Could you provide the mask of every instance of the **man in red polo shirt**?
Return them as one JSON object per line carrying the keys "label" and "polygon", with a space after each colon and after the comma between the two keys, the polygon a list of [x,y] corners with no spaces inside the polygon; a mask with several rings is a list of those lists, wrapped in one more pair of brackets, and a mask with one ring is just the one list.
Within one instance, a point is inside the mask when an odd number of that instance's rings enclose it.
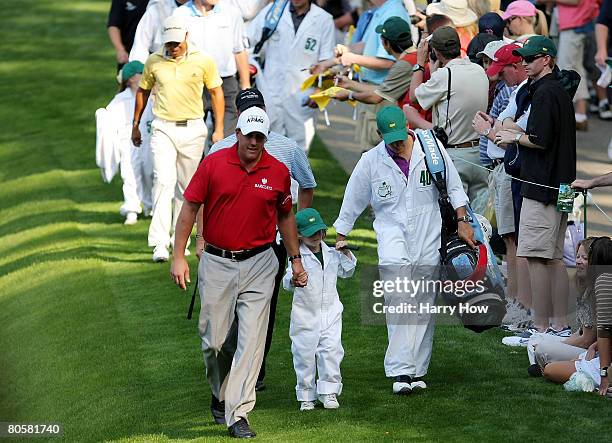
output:
{"label": "man in red polo shirt", "polygon": [[[233,147],[221,150],[206,157],[200,165],[184,194],[185,201],[177,221],[175,245],[171,273],[175,283],[184,289],[189,281],[189,268],[184,256],[184,249],[201,205],[204,223],[198,228],[206,243],[199,265],[199,285],[201,300],[199,327],[208,379],[213,395],[219,402],[212,412],[217,423],[226,423],[232,437],[254,437],[246,418],[255,405],[255,385],[263,357],[270,303],[278,262],[271,246],[275,238],[277,224],[292,264],[293,275],[301,287],[307,284],[307,275],[302,266],[298,248],[297,233],[290,192],[290,177],[287,168],[263,149],[269,130],[269,118],[261,108],[252,107],[240,114],[236,130],[238,143]],[[225,352],[224,346],[236,318],[238,327],[235,353]]]}

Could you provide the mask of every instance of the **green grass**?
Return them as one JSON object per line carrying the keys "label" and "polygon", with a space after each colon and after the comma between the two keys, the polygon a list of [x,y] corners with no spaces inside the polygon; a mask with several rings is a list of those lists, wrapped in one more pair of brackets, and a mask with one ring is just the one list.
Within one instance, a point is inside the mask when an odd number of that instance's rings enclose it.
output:
{"label": "green grass", "polygon": [[[212,425],[208,411],[209,391],[205,381],[196,322],[184,319],[190,296],[171,285],[167,265],[152,264],[146,242],[147,222],[125,228],[118,212],[121,197],[120,182],[104,185],[94,163],[94,110],[110,101],[114,90],[114,58],[104,30],[109,1],[25,1],[9,4],[5,9],[2,62],[0,66],[0,241],[0,421],[58,422],[64,425],[66,441],[112,441],[225,440],[225,428]],[[405,398],[392,397],[382,366],[387,334],[384,327],[361,325],[358,277],[339,284],[345,306],[343,338],[346,355],[342,366],[344,385],[340,410],[300,413],[294,395],[295,376],[292,368],[288,329],[290,296],[281,293],[275,338],[269,360],[267,390],[259,395],[251,419],[263,440],[287,441],[436,440],[465,441],[577,441],[609,435],[612,404],[593,395],[565,393],[560,386],[527,378],[525,352],[502,347],[499,330],[477,335],[456,326],[437,327],[427,392]],[[330,224],[338,213],[347,176],[318,141],[310,156],[319,184],[314,203]],[[376,263],[375,241],[369,222],[362,218],[352,238],[363,247],[359,253],[360,265]]]}

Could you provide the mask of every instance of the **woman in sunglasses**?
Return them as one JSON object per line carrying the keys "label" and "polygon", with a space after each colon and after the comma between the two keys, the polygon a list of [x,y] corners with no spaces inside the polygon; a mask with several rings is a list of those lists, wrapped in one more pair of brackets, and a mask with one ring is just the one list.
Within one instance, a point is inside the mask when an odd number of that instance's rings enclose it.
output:
{"label": "woman in sunglasses", "polygon": [[530,2],[526,0],[517,0],[509,4],[502,17],[506,24],[506,28],[510,36],[520,43],[522,43],[530,37],[536,35],[541,35],[548,36],[548,30],[546,18],[543,12],[539,10]]}

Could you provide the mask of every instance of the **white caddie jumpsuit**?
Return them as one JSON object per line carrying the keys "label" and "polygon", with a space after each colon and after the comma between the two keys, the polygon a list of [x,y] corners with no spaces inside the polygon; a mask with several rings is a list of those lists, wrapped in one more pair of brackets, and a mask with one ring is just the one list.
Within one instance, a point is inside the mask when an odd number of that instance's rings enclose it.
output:
{"label": "white caddie jumpsuit", "polygon": [[[263,46],[262,53],[265,53],[265,66],[263,72],[258,74],[265,76],[265,83],[271,86],[264,92],[266,107],[271,123],[270,129],[294,140],[307,151],[314,136],[315,127],[314,116],[314,109],[302,105],[314,91],[312,88],[304,92],[300,89],[303,82],[310,74],[308,69],[313,65],[333,57],[335,42],[333,17],[312,2],[310,8],[295,33],[289,3],[285,8],[276,30]],[[251,47],[255,46],[260,40],[266,14],[271,5],[267,5],[249,24],[247,32]]]}
{"label": "white caddie jumpsuit", "polygon": [[[334,225],[338,233],[346,235],[352,230],[355,220],[370,203],[376,216],[373,224],[378,244],[380,280],[393,280],[398,276],[405,276],[415,281],[436,279],[440,258],[438,250],[441,242],[441,220],[437,191],[427,172],[424,154],[417,139],[414,143],[407,178],[387,152],[384,142],[363,154],[349,178],[339,216]],[[392,377],[403,375],[414,377],[424,376],[427,372],[432,350],[434,319],[429,313],[417,313],[411,314],[386,314],[388,345],[384,363],[386,375]],[[438,141],[447,166],[447,187],[452,205],[455,209],[469,203],[456,169],[447,153]],[[408,301],[417,304],[435,303],[435,293],[421,291]],[[395,305],[406,300],[405,294],[385,292],[385,306]]]}
{"label": "white caddie jumpsuit", "polygon": [[[297,378],[296,393],[298,401],[315,401],[318,395],[331,394],[340,394],[342,390],[342,382],[340,367],[344,352],[341,342],[342,320],[343,307],[336,288],[337,277],[347,278],[353,275],[357,260],[352,253],[350,258],[321,242],[321,248],[323,256],[323,268],[315,255],[305,245],[301,244],[302,265],[308,274],[308,286],[301,288],[291,286],[292,269],[289,265],[283,280],[284,288],[294,292],[291,314],[290,333],[292,344],[293,363]],[[318,379],[315,383],[318,368]]]}
{"label": "white caddie jumpsuit", "polygon": [[[131,133],[135,102],[135,97],[130,89],[128,88],[116,95],[106,108],[99,109],[96,113],[96,121],[97,147],[115,150],[120,164],[124,202],[120,209],[120,213],[125,216],[129,212],[141,213],[143,205],[146,213],[152,210],[152,196],[153,166],[150,148],[150,125],[153,119],[152,108],[152,99],[143,113],[139,127],[142,135],[142,143],[140,147],[135,147],[131,141]],[[112,177],[105,177],[106,181],[110,181]]]}

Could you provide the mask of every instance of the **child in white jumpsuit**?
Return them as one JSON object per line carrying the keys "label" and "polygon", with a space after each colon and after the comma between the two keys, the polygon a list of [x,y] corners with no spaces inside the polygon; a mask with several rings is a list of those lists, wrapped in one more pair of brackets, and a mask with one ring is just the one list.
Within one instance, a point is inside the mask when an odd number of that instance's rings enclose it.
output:
{"label": "child in white jumpsuit", "polygon": [[[316,398],[328,409],[339,408],[337,397],[342,391],[340,367],[344,352],[341,342],[342,316],[343,307],[336,288],[337,277],[346,278],[352,276],[356,265],[356,257],[346,249],[332,249],[323,242],[327,227],[316,209],[308,208],[297,212],[296,219],[300,242],[300,252],[303,267],[308,273],[309,278],[307,287],[297,288],[293,287],[291,265],[282,281],[285,288],[294,292],[290,324],[290,337],[292,341],[293,362],[297,378],[296,392],[301,411],[314,409]],[[337,247],[342,248],[346,246],[345,242],[338,242]],[[315,383],[318,368],[318,379]]]}
{"label": "child in white jumpsuit", "polygon": [[[143,69],[143,64],[138,61],[132,61],[125,65],[119,73],[117,78],[122,89],[107,106],[96,111],[97,139],[97,151],[108,150],[113,150],[115,159],[120,165],[124,202],[120,209],[120,214],[126,217],[125,225],[135,224],[143,206],[145,215],[149,215],[153,206],[152,197],[153,166],[149,148],[149,124],[153,120],[152,107],[149,103],[140,121],[143,144],[139,147],[135,147],[130,139],[134,111],[135,95]],[[110,182],[114,171],[103,175],[106,181]],[[102,167],[104,162],[97,160],[98,166]],[[96,156],[103,157],[102,153]]]}

